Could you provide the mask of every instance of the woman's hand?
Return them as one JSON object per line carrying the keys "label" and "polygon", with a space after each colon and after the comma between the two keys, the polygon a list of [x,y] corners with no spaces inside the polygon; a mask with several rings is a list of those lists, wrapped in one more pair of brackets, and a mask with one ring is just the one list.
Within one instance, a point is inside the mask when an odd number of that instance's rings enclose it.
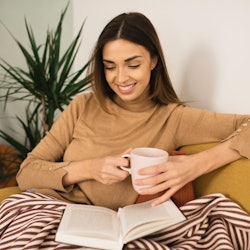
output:
{"label": "woman's hand", "polygon": [[129,161],[121,156],[130,152],[131,147],[124,152],[120,155],[112,156],[108,156],[100,158],[96,158],[92,159],[72,162],[67,166],[63,168],[68,172],[63,178],[63,185],[65,186],[81,182],[87,180],[93,179],[101,183],[109,185],[115,183],[119,182],[123,180],[128,177],[129,173],[119,168],[121,166],[129,167]]}
{"label": "woman's hand", "polygon": [[121,156],[130,152],[131,150],[132,149],[128,149],[120,155],[114,156],[109,156],[102,158],[95,159],[93,160],[89,171],[90,171],[91,178],[96,180],[97,181],[107,185],[119,182],[123,180],[128,177],[129,173],[119,168],[121,166],[128,167],[129,165],[129,161]]}
{"label": "woman's hand", "polygon": [[[154,206],[164,202],[167,200],[175,193],[185,185],[197,177],[198,171],[194,171],[194,166],[192,162],[192,156],[180,155],[178,156],[169,156],[168,161],[162,164],[151,166],[140,170],[139,172],[141,175],[156,174],[155,176],[143,179],[138,179],[134,182],[138,185],[141,185],[140,193],[141,195],[158,193],[166,190],[166,192],[151,204]],[[147,188],[143,188],[143,185],[153,185],[153,187]]]}

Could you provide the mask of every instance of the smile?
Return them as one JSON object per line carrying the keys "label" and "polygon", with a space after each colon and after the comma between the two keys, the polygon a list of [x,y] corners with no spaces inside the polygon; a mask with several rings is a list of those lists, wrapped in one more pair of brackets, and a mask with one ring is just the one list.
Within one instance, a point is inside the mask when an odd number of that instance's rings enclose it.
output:
{"label": "smile", "polygon": [[130,93],[133,89],[136,84],[135,82],[134,84],[126,85],[127,86],[121,85],[117,85],[118,88],[120,92],[125,93]]}

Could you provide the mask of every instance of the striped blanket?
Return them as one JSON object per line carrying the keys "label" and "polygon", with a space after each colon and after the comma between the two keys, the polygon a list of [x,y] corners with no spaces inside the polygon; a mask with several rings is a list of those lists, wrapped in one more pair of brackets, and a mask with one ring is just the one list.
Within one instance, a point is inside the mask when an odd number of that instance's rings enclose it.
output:
{"label": "striped blanket", "polygon": [[[201,249],[218,250],[222,249],[243,250],[250,250],[250,216],[246,213],[236,204],[221,194],[214,194],[205,196],[187,203],[181,209],[187,218],[185,222],[148,236],[131,242],[123,247],[127,250],[134,249],[149,250],[153,249],[158,250],[176,249],[180,250]],[[49,250],[64,249],[86,249],[80,247],[58,243],[54,241],[56,231],[63,212],[65,208],[66,203],[41,194],[24,192],[24,193],[13,195],[3,201],[0,206],[0,249],[14,249],[18,250],[23,249],[45,249]]]}

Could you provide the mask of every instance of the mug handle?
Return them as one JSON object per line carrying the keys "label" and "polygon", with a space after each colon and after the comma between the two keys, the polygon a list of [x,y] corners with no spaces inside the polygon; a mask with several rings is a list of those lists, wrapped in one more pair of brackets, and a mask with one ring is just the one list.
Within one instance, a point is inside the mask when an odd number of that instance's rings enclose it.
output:
{"label": "mug handle", "polygon": [[[131,168],[126,167],[122,166],[120,166],[121,169],[127,171],[130,175],[131,173]],[[126,158],[130,158],[130,154],[125,154],[120,157]]]}

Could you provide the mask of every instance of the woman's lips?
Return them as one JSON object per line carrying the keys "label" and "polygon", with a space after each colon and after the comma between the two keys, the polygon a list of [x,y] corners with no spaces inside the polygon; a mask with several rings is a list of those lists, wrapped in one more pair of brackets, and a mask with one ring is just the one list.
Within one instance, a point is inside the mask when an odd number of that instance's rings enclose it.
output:
{"label": "woman's lips", "polygon": [[126,85],[117,85],[119,92],[123,94],[128,94],[132,92],[135,87],[136,83],[132,83],[134,84]]}

